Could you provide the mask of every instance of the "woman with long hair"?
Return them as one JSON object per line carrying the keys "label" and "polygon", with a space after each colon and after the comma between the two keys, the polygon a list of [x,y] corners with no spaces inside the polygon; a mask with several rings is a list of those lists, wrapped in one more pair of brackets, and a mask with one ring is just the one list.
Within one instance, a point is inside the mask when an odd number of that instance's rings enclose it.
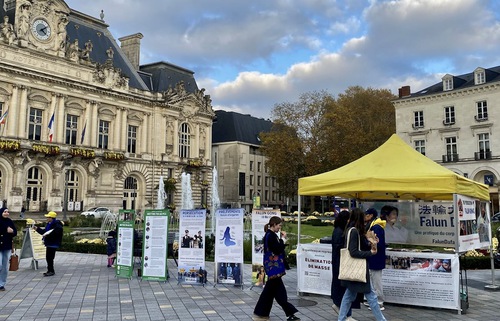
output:
{"label": "woman with long hair", "polygon": [[379,306],[376,293],[372,290],[370,279],[367,258],[376,254],[378,239],[372,231],[366,233],[365,229],[364,218],[365,213],[360,208],[356,208],[351,211],[349,222],[349,227],[345,231],[345,237],[349,236],[349,241],[346,245],[352,258],[360,258],[365,259],[366,269],[366,283],[361,282],[341,280],[341,284],[346,290],[342,300],[338,317],[338,321],[346,321],[348,312],[351,308],[351,304],[356,298],[359,292],[364,294],[377,321],[387,321],[382,313]]}
{"label": "woman with long hair", "polygon": [[[281,277],[286,274],[283,261],[282,271],[281,269],[278,274],[270,275],[268,270],[265,271],[268,275],[268,279],[264,288],[254,309],[254,313],[253,320],[268,320],[274,300],[282,307],[287,317],[287,321],[295,321],[301,319],[294,315],[299,311],[292,304],[288,302],[287,292],[282,280]],[[265,227],[265,235],[263,239],[264,249],[264,256],[268,255],[279,256],[284,256],[286,236],[285,232],[280,231],[282,226],[282,218],[275,216],[273,216]]]}
{"label": "woman with long hair", "polygon": [[[338,279],[340,262],[340,249],[345,246],[344,232],[348,224],[350,213],[346,210],[342,210],[334,221],[334,229],[332,233],[332,272],[331,295],[333,303],[332,307],[335,313],[338,314],[340,309],[342,299],[346,289],[341,285],[341,281]],[[355,321],[355,319],[351,317],[352,313],[351,308],[360,308],[360,301],[359,299],[352,302],[351,307],[347,313],[347,321]]]}

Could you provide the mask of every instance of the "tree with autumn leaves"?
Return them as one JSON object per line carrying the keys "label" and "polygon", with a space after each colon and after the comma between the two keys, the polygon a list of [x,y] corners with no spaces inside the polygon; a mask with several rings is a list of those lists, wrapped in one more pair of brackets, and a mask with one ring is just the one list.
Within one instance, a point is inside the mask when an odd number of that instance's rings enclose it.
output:
{"label": "tree with autumn leaves", "polygon": [[273,127],[271,132],[260,134],[262,151],[267,158],[267,165],[272,176],[276,177],[281,194],[287,197],[296,196],[297,190],[298,178],[317,174],[333,170],[349,163],[374,150],[387,140],[395,131],[395,114],[393,105],[391,101],[396,98],[389,90],[381,89],[363,88],[359,86],[350,87],[336,98],[325,91],[315,91],[302,94],[296,102],[286,102],[275,105],[272,112]]}

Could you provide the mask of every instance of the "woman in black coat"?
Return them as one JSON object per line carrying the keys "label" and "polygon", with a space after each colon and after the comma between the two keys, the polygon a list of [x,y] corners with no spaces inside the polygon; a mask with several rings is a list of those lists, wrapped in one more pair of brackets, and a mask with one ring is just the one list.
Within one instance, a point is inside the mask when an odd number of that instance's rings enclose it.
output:
{"label": "woman in black coat", "polygon": [[[334,221],[334,229],[332,235],[332,272],[331,295],[333,303],[332,308],[338,315],[340,308],[342,299],[346,289],[341,285],[341,281],[338,279],[340,262],[340,249],[345,247],[345,243],[344,232],[348,224],[350,213],[346,210],[342,210]],[[361,295],[352,303],[347,315],[347,320],[355,320],[351,318],[352,312],[352,308],[360,309],[360,303],[362,299],[362,295]]]}
{"label": "woman in black coat", "polygon": [[13,222],[9,217],[9,212],[7,208],[0,208],[0,291],[5,291],[5,286],[7,279],[9,267],[9,261],[13,248],[12,244],[13,238],[17,235],[17,231],[15,226]]}
{"label": "woman in black coat", "polygon": [[351,303],[356,299],[358,293],[364,294],[377,321],[386,321],[386,320],[380,309],[376,294],[371,287],[367,258],[377,254],[377,247],[378,239],[373,232],[367,237],[364,224],[364,212],[360,209],[356,208],[351,211],[349,222],[350,227],[345,230],[346,239],[349,235],[349,241],[347,245],[351,257],[364,259],[366,267],[366,282],[346,281],[342,279],[341,285],[347,288],[342,300],[338,317],[338,321],[346,321],[348,312],[351,307]]}

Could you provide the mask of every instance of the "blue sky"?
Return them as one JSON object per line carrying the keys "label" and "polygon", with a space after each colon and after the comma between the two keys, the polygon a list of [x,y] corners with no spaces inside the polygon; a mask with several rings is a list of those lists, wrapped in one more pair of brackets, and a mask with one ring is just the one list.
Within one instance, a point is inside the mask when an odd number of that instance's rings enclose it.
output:
{"label": "blue sky", "polygon": [[230,1],[226,0],[109,0],[103,1],[69,0],[65,2],[72,8],[97,18],[104,9],[104,19],[115,39],[139,32],[144,35],[141,44],[141,64],[166,61],[194,71],[198,86],[211,96],[214,109],[230,110],[264,118],[272,118],[271,111],[275,104],[296,101],[303,92],[325,90],[336,96],[350,86],[358,86],[389,89],[395,94],[401,86],[410,85],[413,93],[438,82],[447,73],[455,75],[471,72],[478,67],[491,67],[500,65],[500,1],[492,0],[281,0]]}

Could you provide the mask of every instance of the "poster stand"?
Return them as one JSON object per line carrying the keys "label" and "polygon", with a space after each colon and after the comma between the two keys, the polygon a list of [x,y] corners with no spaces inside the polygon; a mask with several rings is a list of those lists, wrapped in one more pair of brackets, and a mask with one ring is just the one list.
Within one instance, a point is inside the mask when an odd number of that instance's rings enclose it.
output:
{"label": "poster stand", "polygon": [[19,257],[19,261],[24,258],[31,258],[31,268],[38,271],[38,261],[46,258],[45,246],[42,239],[42,236],[32,230],[33,229],[29,227],[24,229],[24,235],[23,242],[21,250]]}

